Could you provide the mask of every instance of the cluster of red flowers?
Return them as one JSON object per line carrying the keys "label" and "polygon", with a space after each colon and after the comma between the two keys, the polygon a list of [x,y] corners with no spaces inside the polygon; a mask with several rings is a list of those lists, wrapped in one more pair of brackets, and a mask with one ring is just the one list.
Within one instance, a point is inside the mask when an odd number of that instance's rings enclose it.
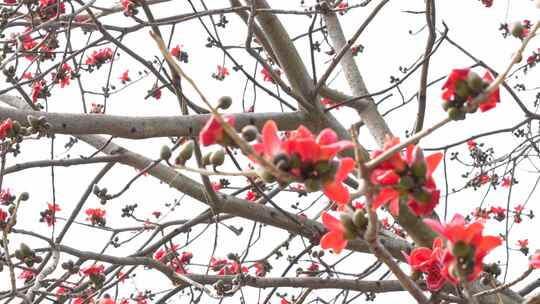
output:
{"label": "cluster of red flowers", "polygon": [[523,39],[529,35],[532,24],[530,20],[523,20],[522,22],[516,21],[518,22],[513,23],[510,29],[510,33],[515,37],[521,39]]}
{"label": "cluster of red flowers", "polygon": [[[322,98],[320,102],[326,108],[328,108],[335,105],[335,102],[332,100],[328,98]],[[338,110],[341,108],[341,107],[342,106],[339,106],[333,109]]]}
{"label": "cluster of red flowers", "polygon": [[102,65],[110,61],[113,57],[113,52],[110,48],[106,48],[97,50],[94,50],[90,56],[86,59],[85,63],[90,66],[94,66],[98,68]]}
{"label": "cluster of red flowers", "polygon": [[[380,187],[378,195],[374,198],[372,206],[376,209],[389,202],[389,208],[392,214],[399,215],[399,209],[400,199],[406,200],[408,206],[416,215],[421,216],[429,215],[439,202],[440,192],[436,187],[432,174],[440,162],[443,156],[443,153],[436,153],[424,158],[422,150],[418,146],[411,145],[406,148],[405,159],[399,151],[372,170],[370,177],[372,183]],[[399,143],[399,138],[388,139],[383,150],[377,150],[373,152],[371,157],[374,159],[386,151]]]}
{"label": "cluster of red flowers", "polygon": [[154,256],[154,259],[168,265],[174,269],[176,273],[185,274],[187,273],[186,265],[189,264],[193,256],[192,252],[182,252],[180,255],[177,251],[179,244],[173,244],[172,248],[162,248],[157,251]]}
{"label": "cluster of red flowers", "polygon": [[436,291],[440,289],[444,284],[446,280],[444,276],[440,273],[443,267],[442,261],[443,253],[443,240],[437,237],[434,241],[432,249],[423,247],[414,248],[410,255],[405,255],[407,260],[413,271],[421,272],[426,274],[426,284],[429,290]]}
{"label": "cluster of red flowers", "polygon": [[349,6],[348,2],[344,1],[343,1],[339,3],[336,8],[339,10],[339,14],[342,15],[344,15],[347,11],[347,9]]}
{"label": "cluster of red flowers", "polygon": [[[432,219],[424,219],[424,222],[438,234],[447,240],[446,247],[438,259],[442,264],[441,272],[442,276],[450,282],[455,284],[459,281],[461,277],[469,281],[477,279],[482,271],[484,257],[491,251],[503,243],[499,236],[484,236],[483,231],[484,227],[483,223],[479,221],[468,223],[463,216],[458,214],[453,217],[452,221],[444,225],[437,221]],[[426,250],[424,249],[416,248],[415,250]],[[411,256],[415,254],[413,249]],[[440,246],[437,250],[441,250]]]}
{"label": "cluster of red flowers", "polygon": [[177,45],[171,49],[170,54],[178,60],[182,62],[187,63],[188,61],[188,57],[189,57],[188,53],[181,48],[181,47],[184,47],[177,44]]}
{"label": "cluster of red flowers", "polygon": [[123,11],[125,16],[132,16],[138,13],[135,7],[137,3],[136,4],[136,0],[121,0],[122,8],[123,6]]}
{"label": "cluster of red flowers", "polygon": [[[15,197],[11,192],[12,191],[8,188],[6,189],[1,189],[0,192],[0,203],[4,205],[8,205],[14,201]],[[2,129],[0,124],[0,130]],[[0,132],[1,134],[1,130]]]}
{"label": "cluster of red flowers", "polygon": [[253,145],[253,149],[261,156],[273,163],[277,168],[290,174],[303,183],[307,191],[317,191],[322,189],[326,196],[340,205],[348,204],[350,196],[348,190],[342,183],[350,172],[354,169],[355,163],[354,159],[347,157],[335,160],[337,153],[353,147],[352,142],[338,139],[337,135],[332,129],[323,129],[316,138],[304,125],[299,127],[282,140],[278,135],[278,130],[274,121],[267,121],[263,128],[261,141]]}
{"label": "cluster of red flowers", "polygon": [[52,72],[52,79],[53,83],[60,83],[62,89],[63,88],[69,85],[72,75],[72,69],[68,64],[64,63],[57,73]]}
{"label": "cluster of red flowers", "polygon": [[[465,114],[464,109],[465,106],[470,106],[473,99],[485,90],[493,80],[492,75],[487,71],[482,79],[474,72],[467,68],[465,69],[453,69],[446,82],[442,87],[443,91],[442,97],[443,101],[443,108],[448,111],[449,115],[452,119],[463,119]],[[480,102],[479,107],[481,112],[487,111],[495,107],[500,101],[499,87],[484,100]]]}
{"label": "cluster of red flowers", "polygon": [[533,51],[532,55],[528,56],[526,60],[529,68],[534,67],[539,61],[540,63],[540,48],[535,51]]}
{"label": "cluster of red flowers", "polygon": [[33,280],[35,275],[33,271],[31,270],[25,270],[21,272],[21,273],[18,277],[19,279],[23,279],[25,284],[26,284]]}
{"label": "cluster of red flowers", "polygon": [[55,0],[39,0],[39,11],[40,17],[45,20],[46,20],[54,18],[58,15],[65,13],[65,3],[61,1],[58,5],[59,1]]}
{"label": "cluster of red flowers", "polygon": [[50,204],[49,202],[47,209],[41,212],[40,213],[41,219],[40,217],[40,222],[46,222],[49,227],[53,225],[56,221],[55,213],[61,211],[61,210],[58,204]]}
{"label": "cluster of red flowers", "polygon": [[6,118],[0,125],[0,140],[4,140],[7,137],[13,126],[13,122],[10,118]]}
{"label": "cluster of red flowers", "polygon": [[90,113],[93,114],[104,114],[104,105],[100,104],[93,103],[91,104]]}
{"label": "cluster of red flowers", "polygon": [[236,261],[232,261],[225,259],[219,259],[211,256],[211,260],[210,267],[212,271],[217,272],[218,275],[233,275],[241,273],[245,273],[248,272],[248,268],[244,266],[242,266]]}
{"label": "cluster of red flowers", "polygon": [[127,82],[131,81],[130,77],[129,76],[129,70],[127,70],[123,72],[119,78],[124,85]]}
{"label": "cluster of red flowers", "polygon": [[46,81],[44,80],[39,80],[35,81],[32,87],[32,90],[31,95],[33,103],[36,103],[38,99],[43,99],[50,96],[50,93],[46,85]]}
{"label": "cluster of red flowers", "polygon": [[95,264],[88,267],[81,269],[81,274],[85,276],[89,276],[102,274],[104,272],[105,268],[103,265],[99,265]]}
{"label": "cluster of red flowers", "polygon": [[[265,68],[264,67],[261,71],[261,73],[263,76],[263,81],[268,82],[276,83],[272,76],[269,70]],[[273,69],[274,73],[279,77],[280,77],[282,72],[278,69]]]}
{"label": "cluster of red flowers", "polygon": [[[40,42],[37,41],[28,34],[22,35],[22,50],[25,55],[26,59],[31,61],[37,58],[44,59],[52,58],[53,54],[48,46],[44,41]],[[25,28],[25,32],[31,31],[31,28]]]}
{"label": "cluster of red flowers", "polygon": [[217,72],[212,74],[212,77],[217,80],[221,80],[220,81],[224,80],[226,76],[230,75],[230,74],[227,68],[220,65],[218,65],[217,68]]}
{"label": "cluster of red flowers", "polygon": [[106,222],[105,216],[106,212],[105,210],[98,208],[90,208],[85,211],[85,212],[87,216],[86,220],[91,222],[92,226],[93,225],[105,226]]}

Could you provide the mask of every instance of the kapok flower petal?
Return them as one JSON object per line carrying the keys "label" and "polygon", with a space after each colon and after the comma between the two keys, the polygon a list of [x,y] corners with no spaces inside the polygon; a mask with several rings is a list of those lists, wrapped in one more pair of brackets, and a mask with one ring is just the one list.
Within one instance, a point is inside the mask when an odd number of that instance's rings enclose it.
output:
{"label": "kapok flower petal", "polygon": [[385,204],[389,201],[396,198],[399,198],[399,193],[395,190],[391,188],[383,188],[375,198],[372,203],[372,207],[374,211],[375,210],[377,209],[381,206]]}
{"label": "kapok flower petal", "polygon": [[326,128],[319,133],[316,140],[318,144],[323,145],[329,145],[334,143],[337,142],[338,138],[337,134],[331,129],[330,128]]}
{"label": "kapok flower petal", "polygon": [[331,231],[327,233],[321,238],[320,243],[321,248],[326,249],[333,249],[336,254],[338,254],[345,248],[347,244],[347,240],[343,239],[343,234],[336,231]]}
{"label": "kapok flower petal", "polygon": [[278,130],[276,123],[272,120],[270,120],[265,123],[262,132],[264,152],[266,156],[271,157],[278,153],[280,149],[281,141],[277,134]]}
{"label": "kapok flower petal", "polygon": [[333,216],[326,212],[323,212],[321,218],[322,216],[322,220],[323,224],[328,230],[333,231],[339,231],[343,232],[344,228],[340,220],[339,220]]}
{"label": "kapok flower petal", "polygon": [[444,155],[443,153],[434,153],[436,154],[432,154],[426,157],[427,172],[427,176],[431,176],[432,174],[438,166]]}
{"label": "kapok flower petal", "polygon": [[325,184],[323,187],[323,191],[326,196],[333,201],[340,205],[344,205],[348,203],[350,199],[350,195],[347,189],[342,183],[341,181],[334,180],[333,182]]}
{"label": "kapok flower petal", "polygon": [[349,157],[345,157],[340,160],[340,163],[334,179],[338,182],[341,182],[346,179],[348,174],[354,169],[355,165],[355,161],[353,158]]}

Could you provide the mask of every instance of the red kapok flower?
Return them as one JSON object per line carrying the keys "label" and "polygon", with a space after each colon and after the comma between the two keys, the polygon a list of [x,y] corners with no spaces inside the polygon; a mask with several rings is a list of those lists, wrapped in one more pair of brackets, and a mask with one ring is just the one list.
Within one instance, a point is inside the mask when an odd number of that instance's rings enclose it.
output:
{"label": "red kapok flower", "polygon": [[[265,68],[264,67],[261,71],[261,73],[263,76],[263,81],[267,82],[271,82],[273,83],[275,82],[269,70]],[[281,71],[278,69],[274,69],[274,72],[279,78],[281,74]]]}
{"label": "red kapok flower", "polygon": [[52,73],[52,81],[55,83],[60,83],[62,89],[63,88],[69,85],[72,75],[72,69],[68,64],[64,63],[57,73]]}
{"label": "red kapok flower", "polygon": [[96,50],[93,51],[91,55],[87,58],[85,62],[86,64],[91,66],[95,66],[98,68],[109,61],[113,58],[113,53],[111,49],[107,47],[107,48]]}
{"label": "red kapok flower", "polygon": [[435,238],[432,249],[423,247],[419,247],[414,249],[409,256],[405,254],[407,260],[413,271],[419,271],[426,274],[426,283],[429,290],[436,291],[440,289],[445,284],[445,278],[441,275],[442,265],[443,267],[441,260],[443,252],[443,243],[441,238]]}
{"label": "red kapok flower", "polygon": [[0,224],[5,223],[8,216],[8,213],[4,211],[4,210],[0,208]]}
{"label": "red kapok flower", "polygon": [[469,281],[476,280],[482,271],[484,257],[491,251],[503,243],[499,236],[483,236],[484,225],[478,221],[468,224],[463,216],[456,214],[450,222],[444,225],[433,219],[424,219],[424,222],[434,230],[434,231],[448,240],[448,247],[445,251],[443,258],[443,275],[450,281],[454,283],[458,283],[460,275],[456,272],[458,268],[462,270],[467,280]]}
{"label": "red kapok flower", "polygon": [[[494,80],[490,72],[486,72],[483,78],[479,79],[478,75],[468,68],[464,69],[453,69],[442,88],[443,90],[442,99],[448,103],[448,107],[452,107],[461,108],[465,103],[469,103],[489,85]],[[498,86],[485,100],[480,101],[479,107],[481,112],[487,111],[495,107],[500,101],[500,94]]]}
{"label": "red kapok flower", "polygon": [[[406,150],[405,159],[400,152],[397,152],[388,159],[380,163],[377,167],[372,170],[370,177],[372,183],[381,187],[379,193],[373,200],[372,207],[376,209],[389,202],[389,208],[392,214],[399,215],[399,202],[402,197],[407,198],[407,203],[410,209],[418,216],[424,216],[430,214],[439,201],[440,193],[437,189],[432,174],[440,162],[443,156],[443,153],[436,153],[424,158],[422,150],[418,147],[413,145],[409,145]],[[395,138],[387,140],[382,150],[373,151],[372,155],[373,159],[399,143],[399,139]]]}
{"label": "red kapok flower", "polygon": [[81,273],[85,276],[90,276],[99,275],[103,273],[105,269],[106,268],[102,265],[92,265],[88,267],[81,269]]}
{"label": "red kapok flower", "polygon": [[103,226],[106,224],[105,215],[106,211],[102,209],[98,208],[90,208],[85,211],[85,212],[87,216],[86,220],[91,222],[93,226],[94,225],[98,225]]}
{"label": "red kapok flower", "polygon": [[321,238],[320,243],[321,248],[326,249],[333,249],[336,254],[338,254],[347,246],[347,241],[344,236],[345,232],[345,229],[342,223],[337,219],[328,213],[324,212],[322,215],[323,224],[329,231]]}
{"label": "red kapok flower", "polygon": [[[226,136],[225,132],[219,121],[213,115],[207,122],[199,134],[200,141],[203,146],[209,146],[215,144],[226,144],[225,140]],[[234,127],[235,123],[235,119],[234,116],[225,116],[223,118],[225,122]]]}
{"label": "red kapok flower", "polygon": [[172,48],[170,52],[171,56],[176,57],[180,57],[181,51],[180,45],[177,44],[176,46]]}
{"label": "red kapok flower", "polygon": [[220,65],[218,65],[217,68],[217,72],[213,74],[212,73],[212,77],[218,80],[224,80],[226,76],[230,75],[228,70],[227,68]]}
{"label": "red kapok flower", "polygon": [[11,130],[13,126],[13,121],[10,119],[12,118],[6,118],[0,125],[0,140],[4,140],[7,136],[10,130]]}
{"label": "red kapok flower", "polygon": [[[342,206],[349,201],[349,193],[342,183],[355,165],[353,158],[343,158],[337,161],[332,160],[340,151],[353,147],[352,141],[339,140],[337,135],[332,129],[323,129],[316,138],[305,126],[300,126],[283,140],[278,135],[278,128],[274,121],[266,121],[262,131],[262,141],[253,145],[254,150],[279,168],[288,172],[304,182],[307,189],[309,184],[311,189],[320,187],[328,197]],[[316,187],[311,185],[316,183]]]}
{"label": "red kapok flower", "polygon": [[29,282],[34,279],[34,272],[30,270],[23,270],[18,277],[19,279],[23,279],[25,284]]}
{"label": "red kapok flower", "polygon": [[[479,106],[481,112],[484,112],[496,107],[496,104],[500,102],[500,89],[497,87],[487,98],[487,99],[481,102]],[[486,72],[483,78],[487,83],[491,83],[494,79],[490,72]]]}
{"label": "red kapok flower", "polygon": [[129,70],[127,70],[123,72],[119,78],[122,82],[123,83],[131,81],[131,80],[128,73],[129,73]]}
{"label": "red kapok flower", "polygon": [[529,261],[529,265],[534,269],[540,269],[540,251],[537,251],[534,255],[530,257]]}
{"label": "red kapok flower", "polygon": [[457,97],[456,92],[457,87],[463,83],[465,83],[468,77],[470,71],[469,67],[465,69],[453,69],[443,87],[442,86],[443,92],[442,99],[450,102],[455,101]]}
{"label": "red kapok flower", "polygon": [[[328,108],[334,105],[336,102],[328,98],[322,98],[320,102],[326,108]],[[341,108],[341,107],[342,106],[339,106],[333,109],[338,110]]]}

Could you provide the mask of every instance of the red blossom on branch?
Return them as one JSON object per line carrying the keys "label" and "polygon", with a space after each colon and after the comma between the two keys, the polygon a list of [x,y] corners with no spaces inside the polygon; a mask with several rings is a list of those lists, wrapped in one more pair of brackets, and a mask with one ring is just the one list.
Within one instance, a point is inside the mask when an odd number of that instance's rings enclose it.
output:
{"label": "red blossom on branch", "polygon": [[413,271],[419,271],[426,274],[426,283],[429,290],[434,291],[440,290],[446,281],[441,273],[443,265],[441,261],[443,253],[443,242],[441,238],[436,238],[433,244],[433,248],[418,247],[413,250],[410,255],[404,254]]}
{"label": "red blossom on branch", "polygon": [[103,265],[99,265],[95,264],[88,267],[81,269],[81,273],[85,276],[95,276],[100,275],[104,272],[105,268]]}
{"label": "red blossom on branch", "polygon": [[[12,130],[13,126],[13,121],[10,119],[12,118],[6,118],[0,125],[0,140],[4,140],[8,135],[11,130]],[[3,189],[2,191],[4,191]],[[9,191],[8,192],[9,194]]]}
{"label": "red blossom on branch", "polygon": [[[453,69],[442,88],[443,90],[442,99],[444,100],[443,107],[452,115],[452,109],[461,110],[466,105],[470,105],[474,98],[483,92],[494,79],[490,72],[486,72],[482,79],[474,72],[467,68],[465,69]],[[481,112],[487,111],[495,107],[500,101],[500,95],[499,88],[497,88],[485,99],[480,102],[479,107]],[[457,116],[452,118],[457,118]]]}
{"label": "red blossom on branch", "polygon": [[534,269],[540,269],[540,251],[537,251],[534,255],[530,257],[529,261],[529,265]]}
{"label": "red blossom on branch", "polygon": [[[370,175],[371,182],[380,187],[380,191],[373,201],[372,206],[375,210],[385,204],[389,203],[389,208],[392,214],[398,215],[400,198],[405,198],[408,206],[417,216],[424,216],[430,214],[439,202],[440,192],[436,187],[432,174],[437,167],[443,157],[443,153],[437,153],[424,157],[421,148],[410,144],[406,149],[405,158],[399,151],[373,169]],[[382,150],[377,150],[372,153],[372,158],[376,158],[385,151],[391,148],[399,143],[399,139],[396,138],[387,140]]]}
{"label": "red blossom on branch", "polygon": [[337,134],[332,129],[324,129],[316,138],[305,126],[300,126],[283,140],[279,139],[277,126],[274,121],[266,121],[262,131],[262,141],[253,145],[255,151],[273,163],[280,169],[288,172],[304,182],[307,191],[322,190],[328,198],[341,205],[348,203],[350,195],[347,189],[342,183],[350,172],[354,169],[355,161],[351,158],[347,157],[337,160],[333,160],[337,153],[353,147],[352,141],[338,140]]}
{"label": "red blossom on branch", "polygon": [[468,224],[463,216],[456,214],[450,222],[443,225],[436,220],[430,219],[424,219],[424,222],[438,234],[443,237],[448,241],[447,248],[444,253],[443,260],[444,267],[442,273],[448,280],[454,283],[458,283],[460,275],[457,269],[461,269],[465,278],[469,281],[476,280],[482,271],[484,257],[491,251],[503,243],[501,238],[496,236],[484,236],[483,233],[484,226],[482,222],[478,221]]}
{"label": "red blossom on branch", "polygon": [[113,59],[113,52],[110,48],[106,48],[97,50],[94,50],[90,56],[86,59],[85,63],[90,66],[94,66],[97,68]]}
{"label": "red blossom on branch", "polygon": [[106,212],[105,210],[98,208],[90,208],[85,211],[85,212],[87,216],[86,220],[91,222],[93,226],[94,225],[105,226],[106,222],[105,216]]}

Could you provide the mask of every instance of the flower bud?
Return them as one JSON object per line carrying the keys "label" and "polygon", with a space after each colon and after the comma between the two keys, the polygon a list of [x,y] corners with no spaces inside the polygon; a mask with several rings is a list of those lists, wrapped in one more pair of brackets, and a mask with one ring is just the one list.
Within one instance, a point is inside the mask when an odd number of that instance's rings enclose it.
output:
{"label": "flower bud", "polygon": [[321,183],[319,179],[311,178],[309,178],[304,181],[304,186],[306,191],[309,192],[315,192],[320,190],[321,188]]}
{"label": "flower bud", "polygon": [[452,254],[458,258],[466,258],[470,256],[473,252],[471,251],[473,251],[471,247],[463,242],[464,241],[457,241],[452,248]]}
{"label": "flower bud", "polygon": [[320,161],[318,161],[315,165],[315,169],[318,173],[322,175],[327,172],[331,169],[331,166],[329,162],[330,161],[324,160]]}
{"label": "flower bud", "polygon": [[98,196],[101,192],[101,190],[97,184],[94,184],[93,189],[93,191],[92,189],[94,195]]}
{"label": "flower bud", "polygon": [[19,197],[20,200],[23,201],[27,201],[29,198],[29,193],[27,192],[22,192]]}
{"label": "flower bud", "polygon": [[418,202],[423,203],[428,203],[431,201],[432,197],[431,193],[427,191],[424,189],[418,189],[414,191],[413,191],[412,195]]}
{"label": "flower bud", "polygon": [[39,126],[39,121],[37,117],[30,115],[27,116],[27,121],[32,128],[37,129]]}
{"label": "flower bud", "polygon": [[448,111],[448,115],[450,119],[455,120],[461,120],[465,119],[465,113],[459,109],[455,107],[451,107]]}
{"label": "flower bud", "polygon": [[404,176],[400,178],[399,183],[399,187],[404,190],[408,190],[412,188],[412,186],[413,188],[415,183],[412,177],[408,176]]}
{"label": "flower bud", "polygon": [[345,229],[345,235],[346,239],[350,240],[356,238],[356,228],[354,224],[353,220],[350,214],[348,213],[340,213],[340,220],[342,224]]}
{"label": "flower bud", "polygon": [[21,250],[17,249],[18,250],[15,250],[14,254],[17,259],[19,260],[23,260],[24,258],[23,254],[22,254]]}
{"label": "flower bud", "polygon": [[195,145],[194,141],[193,140],[189,140],[184,143],[183,144],[180,148],[180,152],[175,161],[177,164],[181,164],[183,165],[192,157]]}
{"label": "flower bud", "polygon": [[466,81],[457,81],[455,88],[455,93],[458,97],[462,99],[466,99],[471,95],[471,91]]}
{"label": "flower bud", "polygon": [[480,76],[476,73],[472,71],[471,70],[468,74],[467,80],[467,84],[470,89],[474,92],[477,93],[482,91],[483,89],[483,81]]}
{"label": "flower bud", "polygon": [[19,122],[17,121],[13,121],[11,130],[14,135],[16,135],[20,132],[21,128],[21,126]]}
{"label": "flower bud", "polygon": [[203,166],[206,166],[211,164],[210,157],[211,159],[212,152],[208,152],[210,153],[205,154],[203,158]]}
{"label": "flower bud", "polygon": [[164,145],[161,147],[160,154],[160,158],[164,160],[168,160],[171,156],[171,150],[168,146]]}
{"label": "flower bud", "polygon": [[33,253],[31,249],[27,244],[23,243],[21,243],[19,249],[21,253],[23,258],[32,256],[32,252]]}
{"label": "flower bud", "polygon": [[229,96],[223,96],[218,99],[218,106],[216,107],[223,109],[228,109],[232,104],[232,98]]}
{"label": "flower bud", "polygon": [[215,151],[211,154],[210,159],[211,164],[215,167],[221,166],[224,162],[225,158],[225,154],[223,150],[221,149],[216,151]]}
{"label": "flower bud", "polygon": [[522,35],[523,35],[524,27],[522,23],[518,21],[517,21],[513,23],[511,27],[511,35],[517,38],[523,38]]}
{"label": "flower bud", "polygon": [[357,209],[354,213],[353,218],[353,222],[356,227],[360,229],[364,229],[367,227],[368,221],[365,211],[362,209]]}
{"label": "flower bud", "polygon": [[448,111],[451,107],[453,103],[449,101],[445,100],[443,100],[442,103],[442,108],[446,111]]}
{"label": "flower bud", "polygon": [[258,134],[259,134],[257,129],[255,126],[251,125],[248,125],[244,127],[241,132],[243,139],[249,142],[250,142],[256,139]]}
{"label": "flower bud", "polygon": [[268,171],[261,167],[257,171],[258,176],[266,183],[271,183],[277,180],[276,179],[269,171]]}
{"label": "flower bud", "polygon": [[427,166],[425,162],[421,163],[418,163],[413,165],[411,169],[413,174],[416,178],[423,178],[426,176],[427,170]]}

